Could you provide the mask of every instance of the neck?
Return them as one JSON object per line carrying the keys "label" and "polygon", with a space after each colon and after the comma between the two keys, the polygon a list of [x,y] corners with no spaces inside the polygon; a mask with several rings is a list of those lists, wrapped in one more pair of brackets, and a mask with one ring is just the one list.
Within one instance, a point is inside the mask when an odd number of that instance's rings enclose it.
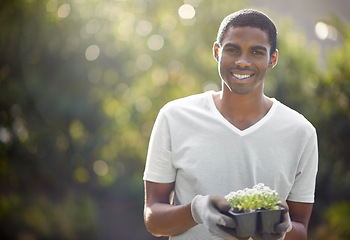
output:
{"label": "neck", "polygon": [[247,128],[253,125],[266,115],[272,105],[272,100],[263,94],[263,92],[257,93],[241,94],[237,94],[232,92],[228,89],[224,87],[221,92],[213,96],[215,104],[220,113],[231,123],[238,128],[242,130]]}

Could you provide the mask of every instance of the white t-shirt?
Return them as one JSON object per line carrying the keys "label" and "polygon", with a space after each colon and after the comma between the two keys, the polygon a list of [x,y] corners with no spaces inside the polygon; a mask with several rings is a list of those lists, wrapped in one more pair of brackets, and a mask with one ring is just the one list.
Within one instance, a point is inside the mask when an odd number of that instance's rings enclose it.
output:
{"label": "white t-shirt", "polygon": [[[233,191],[252,187],[258,183],[262,183],[277,191],[282,198],[292,201],[309,203],[313,203],[318,160],[317,139],[315,128],[300,114],[284,105],[275,99],[270,110],[262,119],[252,126],[242,131],[237,128],[225,119],[217,109],[212,96],[213,90],[173,101],[165,105],[160,111],[152,131],[143,179],[153,182],[162,183],[175,182],[174,205],[189,203],[197,195],[219,195],[224,196]],[[203,225],[197,226],[180,235],[170,238],[173,239],[218,239],[212,237]]]}

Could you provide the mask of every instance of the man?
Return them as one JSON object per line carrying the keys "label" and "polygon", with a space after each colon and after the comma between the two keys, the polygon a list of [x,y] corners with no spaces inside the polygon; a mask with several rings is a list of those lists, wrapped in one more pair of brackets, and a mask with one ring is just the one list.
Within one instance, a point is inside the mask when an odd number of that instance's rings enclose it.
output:
{"label": "man", "polygon": [[277,32],[274,23],[263,13],[253,10],[242,10],[228,16],[222,21],[213,50],[214,57],[218,63],[218,69],[222,82],[222,90],[218,92],[211,91],[170,102],[161,109],[152,132],[144,175],[145,187],[145,205],[144,218],[147,229],[155,236],[170,236],[170,239],[237,239],[235,221],[226,214],[230,207],[224,196],[230,192],[251,187],[261,182],[278,192],[289,212],[284,213],[281,223],[274,227],[278,234],[255,235],[252,239],[291,239],[298,240],[307,239],[307,228],[314,200],[314,192],[318,158],[316,130],[303,116],[274,99],[264,95],[264,81],[267,70],[273,68],[277,64],[278,54],[276,47]]}

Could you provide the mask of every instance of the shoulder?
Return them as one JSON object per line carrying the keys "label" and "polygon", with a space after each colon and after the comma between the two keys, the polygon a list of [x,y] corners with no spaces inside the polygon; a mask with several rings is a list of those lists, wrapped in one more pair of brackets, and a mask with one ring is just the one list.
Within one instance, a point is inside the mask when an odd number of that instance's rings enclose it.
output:
{"label": "shoulder", "polygon": [[208,106],[208,96],[209,92],[204,92],[206,93],[201,93],[188,96],[171,101],[164,105],[160,111],[164,114],[177,114],[185,111],[185,112],[189,111],[198,110],[205,108]]}

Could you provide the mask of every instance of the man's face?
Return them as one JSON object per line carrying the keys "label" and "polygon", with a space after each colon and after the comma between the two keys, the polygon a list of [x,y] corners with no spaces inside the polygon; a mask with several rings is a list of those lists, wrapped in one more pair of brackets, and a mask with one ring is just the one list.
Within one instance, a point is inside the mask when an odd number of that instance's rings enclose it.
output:
{"label": "man's face", "polygon": [[267,34],[258,28],[246,27],[239,27],[235,28],[231,27],[227,31],[223,39],[221,49],[216,43],[214,46],[214,55],[219,65],[219,73],[227,88],[232,92],[239,94],[248,94],[257,91],[263,91],[263,84],[267,69],[274,67],[277,62],[277,51],[270,57],[270,46]]}

